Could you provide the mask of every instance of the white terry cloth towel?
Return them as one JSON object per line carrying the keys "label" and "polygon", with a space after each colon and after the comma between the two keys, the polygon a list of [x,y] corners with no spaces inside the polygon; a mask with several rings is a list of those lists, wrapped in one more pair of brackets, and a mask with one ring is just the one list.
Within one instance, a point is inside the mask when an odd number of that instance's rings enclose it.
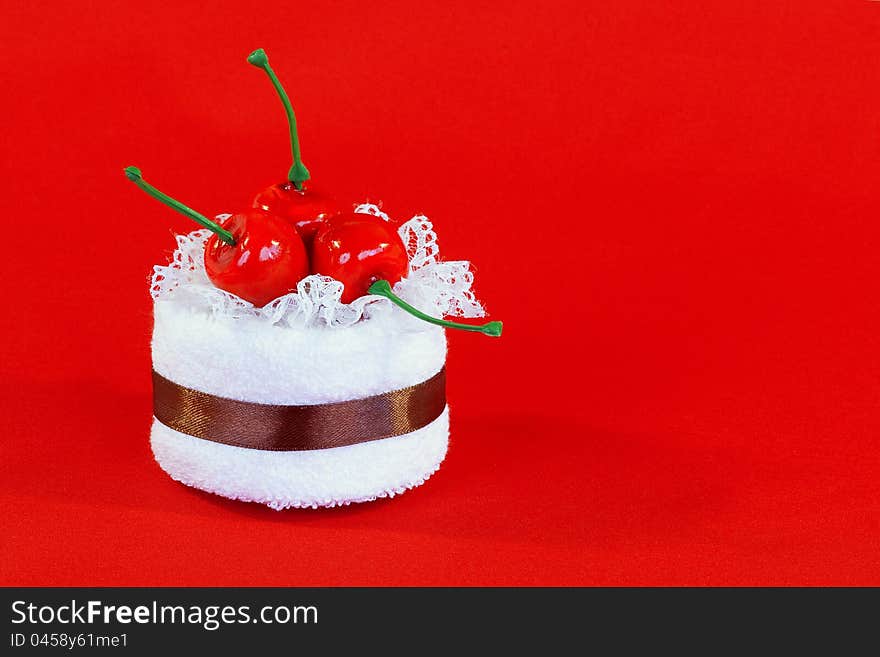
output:
{"label": "white terry cloth towel", "polygon": [[[221,397],[262,404],[311,405],[359,399],[419,384],[439,372],[446,360],[445,330],[424,323],[412,324],[402,312],[383,313],[345,328],[322,326],[277,326],[254,317],[215,316],[195,309],[172,296],[155,300],[152,346],[153,369],[173,383]],[[445,456],[448,444],[448,406],[439,417],[420,429],[403,435],[330,449],[282,452],[244,448],[189,436],[169,428],[154,418],[151,434],[152,449],[157,462],[176,481],[229,498],[263,503],[273,508],[334,506],[389,497],[421,484],[436,471]]]}

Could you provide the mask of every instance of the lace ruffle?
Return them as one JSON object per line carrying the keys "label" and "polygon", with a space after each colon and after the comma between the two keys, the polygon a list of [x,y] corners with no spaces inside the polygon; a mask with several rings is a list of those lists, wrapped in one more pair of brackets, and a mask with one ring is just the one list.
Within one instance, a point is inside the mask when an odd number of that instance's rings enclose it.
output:
{"label": "lace ruffle", "polygon": [[[211,234],[208,230],[198,230],[188,234],[176,236],[177,246],[171,262],[166,266],[154,266],[150,290],[154,300],[173,298],[189,304],[192,308],[225,318],[254,317],[275,325],[345,327],[376,314],[390,311],[393,305],[383,297],[368,294],[349,304],[340,302],[343,285],[334,279],[319,275],[309,275],[298,283],[296,292],[285,295],[260,308],[232,294],[216,288],[207,277],[203,261],[205,244]],[[468,261],[441,261],[435,232],[432,223],[424,215],[417,215],[399,227],[398,232],[407,249],[410,266],[409,275],[394,285],[395,294],[432,316],[482,317],[486,312],[471,290],[474,278]],[[354,211],[390,218],[375,205],[362,204]],[[230,215],[217,215],[222,220]]]}

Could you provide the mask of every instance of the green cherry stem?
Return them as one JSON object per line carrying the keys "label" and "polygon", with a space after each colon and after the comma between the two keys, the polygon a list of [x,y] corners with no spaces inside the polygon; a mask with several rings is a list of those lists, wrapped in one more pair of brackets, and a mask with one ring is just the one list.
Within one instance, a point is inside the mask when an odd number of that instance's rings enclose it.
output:
{"label": "green cherry stem", "polygon": [[267,56],[264,50],[260,48],[251,53],[247,58],[248,62],[254,66],[263,69],[269,77],[284,107],[288,120],[290,136],[293,164],[288,173],[288,178],[295,186],[297,190],[302,189],[302,183],[310,178],[310,173],[302,162],[295,115],[288,96],[273,70],[269,64]]}
{"label": "green cherry stem", "polygon": [[220,239],[230,245],[235,245],[235,238],[231,233],[209,219],[165,194],[143,180],[141,170],[133,165],[124,168],[125,176],[149,195],[182,214],[194,220],[209,230],[217,234]]}
{"label": "green cherry stem", "polygon": [[497,337],[501,335],[503,325],[501,321],[493,321],[480,325],[475,325],[452,322],[435,318],[418,310],[401,299],[393,293],[389,282],[385,280],[377,280],[369,288],[367,293],[386,297],[393,303],[412,315],[424,321],[437,325],[449,328],[482,333],[489,336]]}

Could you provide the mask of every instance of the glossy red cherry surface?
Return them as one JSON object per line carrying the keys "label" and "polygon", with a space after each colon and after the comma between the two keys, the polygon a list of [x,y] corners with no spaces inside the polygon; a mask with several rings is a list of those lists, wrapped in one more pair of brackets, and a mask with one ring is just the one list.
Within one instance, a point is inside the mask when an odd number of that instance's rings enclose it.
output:
{"label": "glossy red cherry surface", "polygon": [[232,293],[260,307],[281,296],[295,290],[298,282],[308,274],[308,256],[302,240],[294,228],[284,219],[258,209],[251,209],[233,215],[222,222],[221,227],[233,234],[235,245],[226,244],[218,235],[212,235],[206,244],[204,262],[207,274],[216,287]]}
{"label": "glossy red cherry surface", "polygon": [[293,183],[286,181],[269,187],[257,195],[253,202],[253,207],[269,212],[287,220],[294,226],[306,245],[310,244],[319,228],[330,218],[341,213],[343,209],[333,198],[307,183],[302,183],[302,190],[297,190]]}
{"label": "glossy red cherry surface", "polygon": [[345,212],[327,220],[315,235],[311,249],[312,272],[331,277],[343,283],[344,287],[341,299],[343,303],[350,303],[357,298],[366,294],[371,284],[380,279],[395,283],[408,274],[409,264],[405,246],[398,234],[395,226],[379,217],[363,213]]}

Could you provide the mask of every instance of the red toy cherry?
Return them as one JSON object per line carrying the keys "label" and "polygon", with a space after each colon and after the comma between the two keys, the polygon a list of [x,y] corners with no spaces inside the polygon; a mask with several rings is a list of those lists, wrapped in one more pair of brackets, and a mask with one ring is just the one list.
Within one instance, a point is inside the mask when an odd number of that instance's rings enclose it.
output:
{"label": "red toy cherry", "polygon": [[294,226],[306,245],[311,244],[315,234],[327,219],[341,213],[342,209],[333,198],[316,189],[310,184],[301,183],[301,189],[297,189],[294,183],[287,181],[269,187],[258,194],[253,201],[253,206],[288,220]]}
{"label": "red toy cherry", "polygon": [[179,212],[193,219],[214,233],[206,243],[204,258],[206,273],[215,286],[260,307],[281,296],[295,290],[297,283],[308,274],[308,257],[301,239],[294,228],[284,219],[258,209],[249,209],[228,217],[219,225],[163,193],[142,179],[141,171],[135,167],[126,167],[125,172],[127,177],[147,193]]}
{"label": "red toy cherry", "polygon": [[317,230],[327,219],[340,213],[343,209],[333,198],[315,189],[304,185],[310,177],[309,171],[302,162],[295,115],[287,94],[268,62],[266,54],[263,49],[257,49],[247,57],[248,62],[266,72],[284,106],[288,121],[293,162],[285,182],[273,185],[259,193],[253,201],[253,206],[275,214],[290,221],[296,228],[307,245],[310,244]]}
{"label": "red toy cherry", "polygon": [[308,258],[302,240],[286,220],[258,209],[250,209],[233,215],[222,222],[221,226],[232,234],[235,242],[232,246],[215,234],[206,243],[204,262],[207,275],[216,287],[232,293],[260,307],[283,295],[296,290],[297,282],[308,275]]}
{"label": "red toy cherry", "polygon": [[503,326],[501,321],[494,321],[479,325],[452,322],[430,316],[413,307],[395,295],[392,290],[392,285],[408,274],[409,264],[406,249],[393,224],[371,214],[348,212],[329,219],[316,234],[311,249],[312,272],[335,278],[344,284],[341,302],[349,303],[366,294],[384,296],[408,313],[424,321],[444,327],[476,332],[495,337],[501,336]]}
{"label": "red toy cherry", "polygon": [[312,272],[335,278],[344,284],[341,302],[350,303],[355,299],[366,294],[371,284],[382,279],[395,282],[407,275],[409,264],[406,249],[394,226],[380,217],[361,213],[347,212],[329,219],[315,235],[311,250]]}

